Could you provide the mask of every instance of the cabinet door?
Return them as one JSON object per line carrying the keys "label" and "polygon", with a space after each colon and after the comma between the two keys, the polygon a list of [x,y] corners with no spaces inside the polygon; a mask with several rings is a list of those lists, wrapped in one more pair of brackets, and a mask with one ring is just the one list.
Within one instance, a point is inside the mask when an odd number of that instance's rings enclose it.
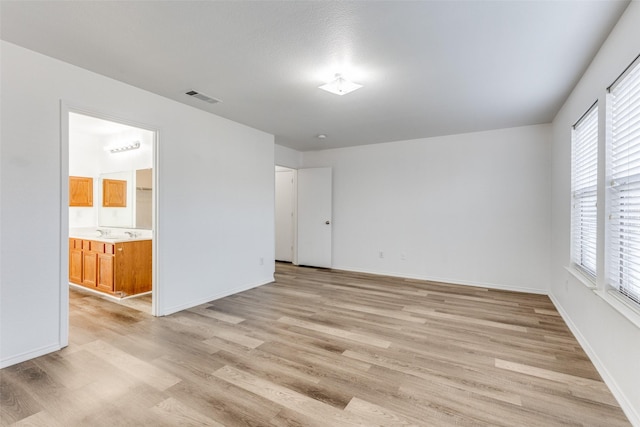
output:
{"label": "cabinet door", "polygon": [[103,207],[126,207],[127,191],[127,181],[125,180],[103,179]]}
{"label": "cabinet door", "polygon": [[112,293],[114,290],[114,256],[109,254],[98,254],[97,258],[98,266],[97,286],[98,290],[104,291]]}
{"label": "cabinet door", "polygon": [[69,281],[73,283],[80,284],[82,283],[82,271],[83,255],[81,247],[79,248],[75,248],[70,246],[69,251]]}
{"label": "cabinet door", "polygon": [[69,206],[74,207],[89,207],[93,206],[93,179],[89,177],[85,177],[69,176]]}
{"label": "cabinet door", "polygon": [[128,295],[132,295],[141,293],[151,291],[152,287],[152,240],[144,240],[142,241],[136,241],[117,243],[115,253],[114,288],[116,292],[122,292]]}
{"label": "cabinet door", "polygon": [[90,287],[96,287],[97,279],[97,258],[98,254],[94,252],[88,252],[84,251],[82,256],[83,260],[82,279],[82,285]]}

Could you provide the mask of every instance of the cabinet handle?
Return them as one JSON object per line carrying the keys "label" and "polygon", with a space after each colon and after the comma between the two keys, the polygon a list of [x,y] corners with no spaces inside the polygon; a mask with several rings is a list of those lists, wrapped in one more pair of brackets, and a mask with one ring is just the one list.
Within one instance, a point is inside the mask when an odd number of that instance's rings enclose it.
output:
{"label": "cabinet handle", "polygon": [[120,251],[123,251],[123,248],[119,248],[116,250]]}

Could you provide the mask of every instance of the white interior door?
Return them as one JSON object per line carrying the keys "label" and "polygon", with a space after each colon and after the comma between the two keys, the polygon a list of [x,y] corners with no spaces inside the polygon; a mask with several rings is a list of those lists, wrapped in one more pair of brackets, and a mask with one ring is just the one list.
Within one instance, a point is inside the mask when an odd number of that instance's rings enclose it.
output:
{"label": "white interior door", "polygon": [[299,169],[297,181],[298,185],[298,257],[297,262],[301,265],[330,268],[332,263],[332,168],[310,168],[308,169]]}
{"label": "white interior door", "polygon": [[276,170],[275,176],[275,259],[278,261],[292,262],[293,258],[294,234],[294,170]]}

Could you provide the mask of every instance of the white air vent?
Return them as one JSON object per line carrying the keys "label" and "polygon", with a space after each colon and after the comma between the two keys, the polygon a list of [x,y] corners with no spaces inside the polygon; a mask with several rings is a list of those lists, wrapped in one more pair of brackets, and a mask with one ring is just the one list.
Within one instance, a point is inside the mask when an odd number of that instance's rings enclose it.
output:
{"label": "white air vent", "polygon": [[211,104],[214,104],[222,102],[222,101],[198,92],[196,91],[192,90],[187,92],[185,94],[193,97]]}

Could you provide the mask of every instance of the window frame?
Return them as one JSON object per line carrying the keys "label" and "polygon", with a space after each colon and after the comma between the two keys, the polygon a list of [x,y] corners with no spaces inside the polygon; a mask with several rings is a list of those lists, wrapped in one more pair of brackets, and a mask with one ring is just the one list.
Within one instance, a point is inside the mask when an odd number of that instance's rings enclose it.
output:
{"label": "window frame", "polygon": [[577,270],[581,275],[580,279],[587,279],[587,285],[591,287],[595,286],[598,270],[597,266],[598,224],[598,189],[599,117],[598,101],[596,100],[576,122],[572,127],[571,134],[571,210],[570,233],[570,254],[571,266]]}
{"label": "window frame", "polygon": [[[604,286],[602,290],[602,296],[616,307],[622,303],[632,310],[636,318],[640,313],[640,272],[633,274],[633,268],[640,266],[640,239],[634,243],[631,237],[632,219],[625,223],[623,213],[633,211],[625,210],[624,206],[632,206],[634,201],[640,204],[640,194],[635,195],[631,193],[640,189],[640,171],[629,172],[629,166],[640,162],[640,157],[634,150],[640,150],[640,54],[607,89],[606,102],[606,136],[604,141],[606,152],[606,181],[605,196],[607,213],[605,229],[606,240],[604,261],[605,265]],[[628,134],[638,133],[629,140],[622,138],[622,148],[614,130],[617,125],[615,113],[616,101],[616,89],[630,83],[634,83],[632,93],[638,97],[630,100],[629,107],[635,113]],[[625,162],[619,160],[622,156],[618,150],[624,149],[629,153]],[[621,168],[628,172],[622,174],[613,172]],[[629,111],[623,110],[622,117],[629,115]],[[632,283],[632,276],[636,276],[636,283]],[[634,79],[630,82],[627,80],[630,76]],[[624,192],[632,196],[620,195]],[[640,207],[636,213],[640,217]],[[632,246],[624,244],[628,241]],[[631,257],[625,256],[631,252]],[[625,218],[633,218],[629,215]]]}

